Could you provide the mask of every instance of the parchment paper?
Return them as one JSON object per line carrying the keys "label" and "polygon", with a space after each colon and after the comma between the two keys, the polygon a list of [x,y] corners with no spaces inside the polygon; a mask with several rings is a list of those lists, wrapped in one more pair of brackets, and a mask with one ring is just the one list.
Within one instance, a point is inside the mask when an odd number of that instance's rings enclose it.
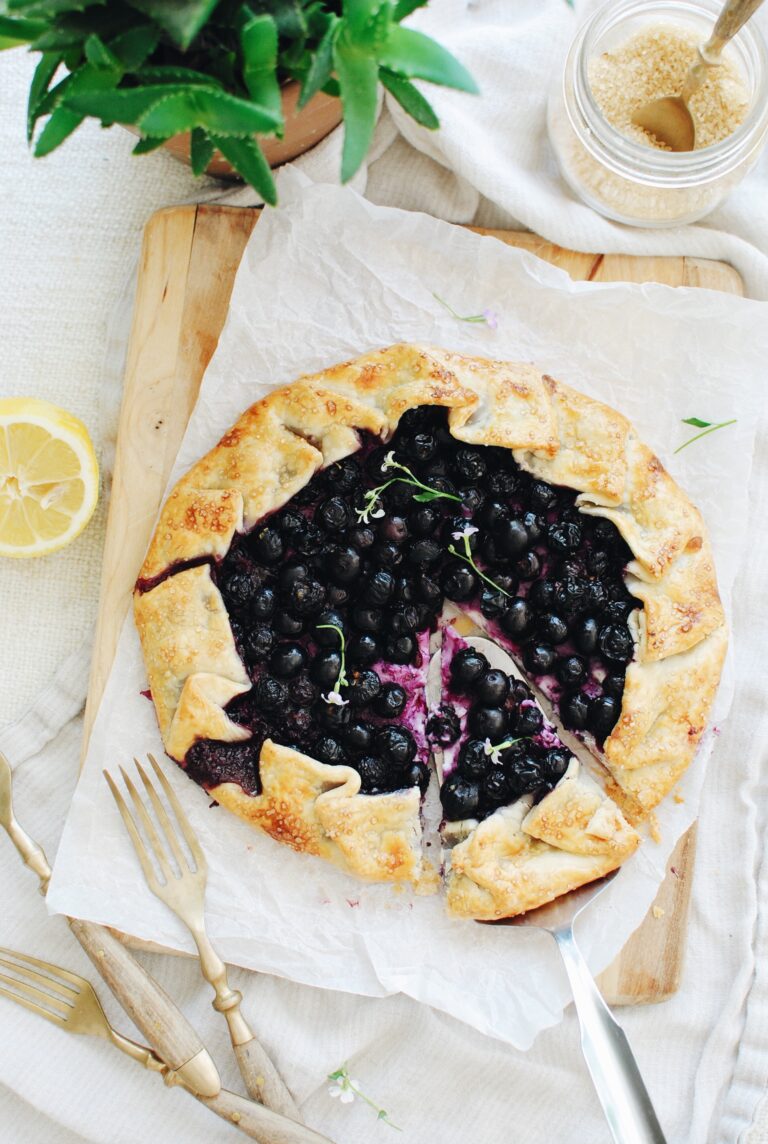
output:
{"label": "parchment paper", "polygon": [[[527,254],[426,216],[373,205],[348,190],[313,183],[289,168],[279,179],[280,209],[265,212],[248,245],[235,284],[227,323],[207,373],[175,467],[173,480],[211,446],[246,407],[276,385],[378,346],[410,340],[503,358],[526,360],[623,411],[701,508],[711,532],[725,607],[743,553],[748,513],[746,491],[753,447],[753,411],[762,399],[768,332],[759,304],[715,292],[650,286],[573,283],[565,273]],[[424,898],[358,882],[314,858],[301,856],[252,830],[211,801],[168,760],[165,769],[201,839],[210,864],[207,910],[211,936],[227,961],[316,986],[376,996],[402,991],[523,1050],[540,1030],[557,1022],[570,995],[551,938],[530,930],[491,927],[446,918],[440,897]],[[100,770],[152,751],[163,757],[153,707],[139,692],[147,686],[135,628],[126,621],[59,851],[47,903],[53,910],[102,922],[176,950],[193,950],[186,932],[148,890]],[[678,792],[658,812],[662,841],[647,841],[585,917],[578,935],[595,973],[609,964],[649,909],[675,842],[693,821],[715,732],[710,732]],[[693,433],[682,417],[738,421],[673,456],[673,449]],[[498,329],[457,321],[433,296],[439,293],[459,314],[498,313]],[[726,669],[713,719],[720,723],[731,704],[732,672]]]}

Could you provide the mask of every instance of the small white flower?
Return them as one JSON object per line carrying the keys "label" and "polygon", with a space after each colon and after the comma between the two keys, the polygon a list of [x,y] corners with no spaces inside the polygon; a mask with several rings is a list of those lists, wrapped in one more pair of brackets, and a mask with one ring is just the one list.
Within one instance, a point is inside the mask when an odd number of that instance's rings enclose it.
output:
{"label": "small white flower", "polygon": [[383,517],[385,514],[385,510],[381,507],[370,513],[370,516],[377,519]]}
{"label": "small white flower", "polygon": [[395,455],[393,450],[387,453],[384,460],[381,465],[382,470],[385,471],[391,468],[397,464],[395,460]]}
{"label": "small white flower", "polygon": [[322,699],[329,704],[341,707],[348,705],[348,700],[343,699],[338,691],[330,691],[329,693],[321,696]]}
{"label": "small white flower", "polygon": [[479,531],[477,527],[471,524],[466,524],[463,529],[452,532],[452,537],[457,540],[460,540],[464,538],[468,538]]}
{"label": "small white flower", "polygon": [[486,307],[482,315],[487,325],[490,329],[495,330],[498,328],[498,314],[492,309]]}
{"label": "small white flower", "polygon": [[351,1103],[355,1100],[355,1095],[350,1086],[356,1082],[346,1080],[341,1084],[335,1083],[329,1086],[328,1093],[333,1098],[338,1098],[343,1103]]}
{"label": "small white flower", "polygon": [[484,742],[484,747],[486,756],[490,756],[491,760],[495,764],[499,764],[501,760],[500,747],[493,745],[488,737]]}

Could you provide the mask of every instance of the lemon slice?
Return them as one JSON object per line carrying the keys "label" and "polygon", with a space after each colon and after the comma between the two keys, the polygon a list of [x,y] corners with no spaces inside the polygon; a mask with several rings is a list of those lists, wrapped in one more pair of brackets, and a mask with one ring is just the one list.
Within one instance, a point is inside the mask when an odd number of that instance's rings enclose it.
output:
{"label": "lemon slice", "polygon": [[0,398],[0,556],[19,558],[47,555],[65,546],[81,533],[92,516],[98,499],[99,483],[98,463],[87,429],[75,416],[45,401],[32,398]]}

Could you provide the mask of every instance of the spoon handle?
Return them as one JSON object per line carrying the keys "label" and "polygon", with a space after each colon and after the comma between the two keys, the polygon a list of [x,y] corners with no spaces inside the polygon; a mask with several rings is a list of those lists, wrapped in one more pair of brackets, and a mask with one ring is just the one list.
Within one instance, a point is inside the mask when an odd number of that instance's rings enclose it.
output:
{"label": "spoon handle", "polygon": [[719,16],[709,40],[700,50],[703,60],[709,64],[716,64],[724,47],[738,32],[762,3],[764,0],[727,0]]}
{"label": "spoon handle", "polygon": [[580,1024],[582,1049],[595,1088],[616,1144],[665,1144],[665,1138],[624,1031],[615,1020],[600,994],[589,969],[576,943],[571,926],[553,931],[568,974]]}

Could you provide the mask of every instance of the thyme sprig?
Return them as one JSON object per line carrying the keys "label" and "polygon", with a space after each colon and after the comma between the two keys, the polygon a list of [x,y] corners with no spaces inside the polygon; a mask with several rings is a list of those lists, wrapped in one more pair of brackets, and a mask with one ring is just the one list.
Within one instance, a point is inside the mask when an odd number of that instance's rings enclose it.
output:
{"label": "thyme sprig", "polygon": [[451,533],[455,540],[463,539],[464,553],[460,552],[453,544],[449,545],[448,552],[469,564],[480,578],[509,599],[513,595],[504,589],[478,567],[473,558],[470,546],[470,537],[479,531],[475,525],[468,525],[462,530]]}
{"label": "thyme sprig", "polygon": [[736,418],[717,423],[713,423],[694,417],[682,419],[682,423],[703,430],[686,441],[673,451],[675,454],[679,453],[682,449],[715,431],[734,424],[738,421]]}
{"label": "thyme sprig", "polygon": [[331,1082],[328,1091],[333,1098],[338,1098],[343,1103],[352,1103],[357,1096],[376,1112],[377,1120],[398,1131],[403,1130],[391,1121],[387,1112],[379,1106],[360,1089],[358,1081],[350,1077],[347,1064],[346,1063],[328,1075],[327,1079]]}
{"label": "thyme sprig", "polygon": [[327,694],[320,696],[326,702],[338,706],[345,706],[350,701],[343,699],[340,693],[340,688],[348,686],[348,680],[346,674],[346,643],[343,630],[337,624],[318,624],[317,630],[323,629],[334,630],[339,636],[340,644],[341,664],[339,674],[332,690]]}
{"label": "thyme sprig", "polygon": [[530,738],[530,736],[519,737],[508,739],[501,743],[495,745],[491,743],[490,739],[486,738],[484,742],[484,747],[486,756],[490,756],[492,762],[496,765],[501,764],[501,752],[526,738]]}
{"label": "thyme sprig", "polygon": [[376,519],[384,516],[384,509],[377,506],[384,491],[396,482],[402,482],[419,488],[423,491],[413,496],[413,501],[423,503],[442,498],[452,500],[461,503],[461,498],[456,495],[432,488],[418,479],[409,467],[395,460],[394,451],[390,451],[386,455],[381,467],[383,471],[395,469],[403,472],[407,476],[393,476],[387,481],[365,493],[365,503],[363,508],[356,510],[359,523],[369,524],[372,518]]}

